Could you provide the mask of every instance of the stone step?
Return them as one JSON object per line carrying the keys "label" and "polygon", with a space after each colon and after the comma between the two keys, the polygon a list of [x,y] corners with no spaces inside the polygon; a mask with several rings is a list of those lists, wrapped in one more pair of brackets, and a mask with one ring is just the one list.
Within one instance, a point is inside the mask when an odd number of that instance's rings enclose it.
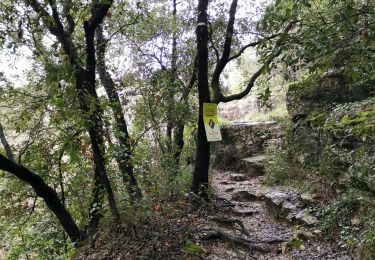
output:
{"label": "stone step", "polygon": [[313,225],[317,223],[317,219],[312,215],[310,213],[308,208],[306,208],[306,204],[302,201],[301,196],[297,193],[285,191],[270,190],[264,197],[266,208],[269,215],[273,218],[277,220],[286,220],[289,222],[295,222],[300,223],[306,225]]}
{"label": "stone step", "polygon": [[263,155],[258,155],[251,157],[242,159],[241,162],[241,171],[245,174],[252,177],[261,176],[265,173],[264,167],[264,163],[268,158],[267,156]]}

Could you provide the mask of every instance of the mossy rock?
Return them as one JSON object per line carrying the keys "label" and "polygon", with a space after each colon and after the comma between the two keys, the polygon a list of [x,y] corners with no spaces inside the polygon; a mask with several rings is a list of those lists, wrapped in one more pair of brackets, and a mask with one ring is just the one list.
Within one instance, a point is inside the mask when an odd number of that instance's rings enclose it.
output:
{"label": "mossy rock", "polygon": [[338,105],[334,110],[324,125],[324,129],[329,132],[338,137],[341,137],[345,135],[353,135],[357,139],[361,141],[370,141],[375,142],[375,98],[371,98],[366,100],[358,102],[347,103],[342,105]]}
{"label": "mossy rock", "polygon": [[319,110],[326,110],[331,108],[333,103],[340,103],[348,100],[349,89],[346,84],[346,79],[342,74],[338,73],[324,74],[318,72],[309,75],[299,81],[299,82],[289,85],[287,93],[287,104],[288,112],[291,116],[293,118],[300,115],[309,115],[312,111]]}

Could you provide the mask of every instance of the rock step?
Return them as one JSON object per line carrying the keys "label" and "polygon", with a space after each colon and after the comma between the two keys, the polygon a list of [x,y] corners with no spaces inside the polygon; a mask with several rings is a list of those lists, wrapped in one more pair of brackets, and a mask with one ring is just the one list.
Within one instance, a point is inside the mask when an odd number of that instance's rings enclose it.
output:
{"label": "rock step", "polygon": [[[296,193],[288,191],[274,191],[270,190],[264,197],[266,208],[269,215],[273,218],[277,220],[286,220],[289,222],[296,222],[301,223],[308,226],[316,224],[318,222],[316,218],[312,215],[311,215],[309,210],[306,206],[306,202],[305,202],[307,195],[305,194],[300,195]],[[311,199],[309,202],[311,203]]]}
{"label": "rock step", "polygon": [[269,158],[265,155],[254,155],[256,156],[241,159],[241,164],[240,162],[241,167],[241,171],[247,175],[253,177],[260,176],[264,175],[265,171],[263,164]]}

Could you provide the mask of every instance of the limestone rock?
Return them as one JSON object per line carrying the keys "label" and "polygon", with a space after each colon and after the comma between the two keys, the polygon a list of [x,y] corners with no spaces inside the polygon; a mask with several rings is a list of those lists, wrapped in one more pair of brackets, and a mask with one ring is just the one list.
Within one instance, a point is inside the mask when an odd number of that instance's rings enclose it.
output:
{"label": "limestone rock", "polygon": [[304,224],[309,225],[313,225],[317,223],[318,221],[315,217],[311,215],[307,209],[300,211],[295,217],[296,220],[302,222]]}
{"label": "limestone rock", "polygon": [[239,202],[247,202],[257,200],[258,198],[252,194],[247,191],[239,191],[232,196],[232,200]]}
{"label": "limestone rock", "polygon": [[243,174],[231,174],[230,176],[230,180],[235,181],[245,181],[249,178],[245,175]]}
{"label": "limestone rock", "polygon": [[304,193],[300,195],[302,202],[306,204],[307,205],[312,205],[316,203],[317,194],[316,196],[316,194],[308,193]]}

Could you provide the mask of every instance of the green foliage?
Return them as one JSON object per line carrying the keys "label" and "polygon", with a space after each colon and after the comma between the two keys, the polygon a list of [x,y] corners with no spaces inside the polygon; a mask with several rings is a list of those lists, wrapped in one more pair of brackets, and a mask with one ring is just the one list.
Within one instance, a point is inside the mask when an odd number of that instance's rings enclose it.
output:
{"label": "green foliage", "polygon": [[[374,46],[370,44],[374,37],[374,31],[372,11],[375,7],[373,2],[366,2],[348,0],[338,1],[332,1],[328,0],[320,1],[299,1],[289,0],[287,1],[277,1],[267,9],[263,23],[263,29],[267,31],[271,31],[281,27],[288,23],[291,17],[297,17],[300,21],[292,35],[288,40],[287,46],[280,59],[281,62],[290,68],[289,73],[291,77],[297,71],[301,69],[308,69],[312,72],[321,70],[326,71],[333,68],[342,68],[346,76],[360,85],[368,81],[371,81],[373,76],[373,66],[368,66],[374,62],[373,53]],[[261,53],[266,52],[263,50],[269,50],[270,46],[264,45],[261,49]]]}
{"label": "green foliage", "polygon": [[333,111],[333,113],[324,126],[325,129],[329,131],[338,136],[348,135],[352,135],[359,140],[374,140],[375,132],[375,98],[371,98],[360,102],[348,103],[341,105],[337,106]]}
{"label": "green foliage", "polygon": [[307,119],[305,120],[311,127],[316,128],[322,127],[325,123],[327,119],[328,115],[326,112],[312,112],[312,113],[308,115]]}
{"label": "green foliage", "polygon": [[358,255],[360,259],[367,260],[371,260],[375,258],[375,230],[374,223],[369,229],[365,231],[363,235],[362,244],[359,250],[359,251]]}
{"label": "green foliage", "polygon": [[188,255],[199,255],[201,254],[205,251],[203,247],[191,241],[187,241],[183,249]]}
{"label": "green foliage", "polygon": [[[373,229],[375,228],[373,218],[375,211],[373,197],[371,193],[355,188],[349,188],[336,202],[324,208],[320,213],[322,218],[321,227],[329,236],[326,237],[329,239],[335,239],[339,238],[339,244],[350,246],[362,245],[362,254],[372,255],[374,253],[371,248],[374,243]],[[371,258],[362,258],[366,260]]]}

